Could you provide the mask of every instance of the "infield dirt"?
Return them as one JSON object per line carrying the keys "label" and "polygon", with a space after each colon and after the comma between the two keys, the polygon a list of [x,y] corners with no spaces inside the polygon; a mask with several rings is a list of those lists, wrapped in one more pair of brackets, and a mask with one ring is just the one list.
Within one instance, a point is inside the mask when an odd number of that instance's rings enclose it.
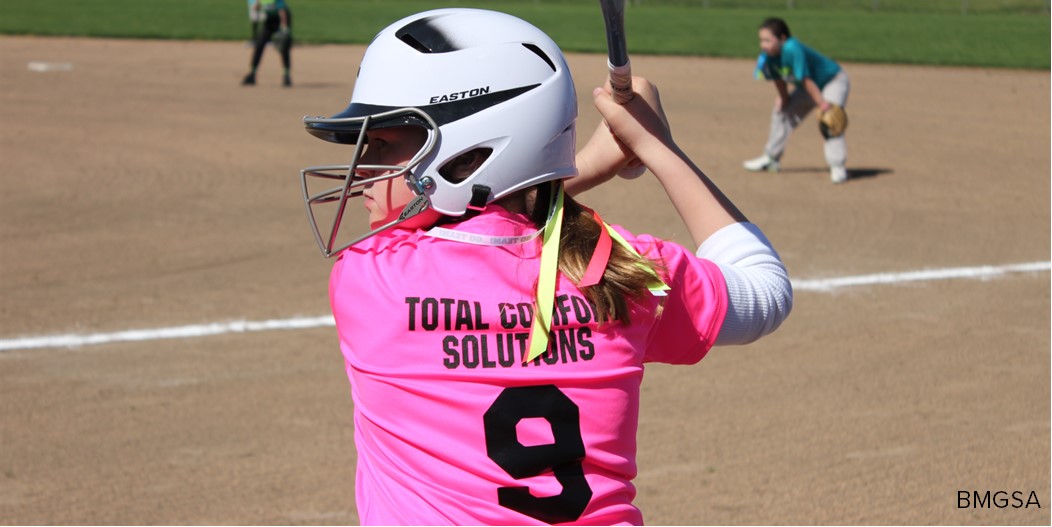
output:
{"label": "infield dirt", "polygon": [[[325,315],[328,265],[315,248],[300,200],[298,170],[308,165],[341,162],[340,152],[304,133],[300,117],[340,111],[348,100],[362,47],[323,46],[294,49],[293,89],[281,89],[277,55],[267,49],[256,88],[239,87],[251,50],[241,43],[134,41],[2,37],[0,49],[0,339],[72,333],[87,334],[227,321]],[[794,313],[779,333],[748,347],[716,349],[695,367],[649,366],[644,384],[636,502],[653,524],[1050,524],[1050,279],[1048,271],[984,280],[950,280],[797,292]],[[355,524],[352,406],[333,327],[195,338],[0,352],[0,522],[10,524]],[[780,174],[746,174],[739,163],[762,152],[774,90],[752,78],[750,61],[633,56],[634,70],[658,83],[678,143],[775,243],[795,280],[1050,260],[1050,78],[1048,72],[845,64],[851,79],[848,183],[831,185],[813,117],[793,136]],[[614,224],[688,243],[687,233],[655,180],[616,181],[581,196]],[[599,121],[589,95],[605,74],[604,57],[570,54],[581,98],[580,139]],[[959,491],[1035,493],[1042,508],[960,507]],[[70,63],[68,71],[33,71],[30,62]]]}

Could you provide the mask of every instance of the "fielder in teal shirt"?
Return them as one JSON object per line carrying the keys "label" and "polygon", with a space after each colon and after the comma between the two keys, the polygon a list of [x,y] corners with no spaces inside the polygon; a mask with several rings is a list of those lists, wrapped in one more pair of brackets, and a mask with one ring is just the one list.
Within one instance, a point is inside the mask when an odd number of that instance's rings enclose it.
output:
{"label": "fielder in teal shirt", "polygon": [[791,83],[800,84],[806,79],[811,78],[821,89],[841,71],[840,66],[834,61],[802,43],[794,37],[790,37],[782,43],[780,56],[771,57],[765,52],[760,53],[755,73],[757,78],[763,80],[773,80],[779,78]]}
{"label": "fielder in teal shirt", "polygon": [[[833,105],[846,107],[850,84],[847,74],[839,64],[804,44],[791,35],[788,24],[780,18],[768,18],[762,23],[757,32],[761,49],[754,72],[757,79],[771,81],[777,93],[775,105],[772,111],[770,131],[763,155],[743,162],[743,167],[750,171],[778,171],[790,135],[814,108],[821,114],[831,109]],[[823,147],[826,160],[830,167],[830,180],[835,183],[842,183],[849,178],[845,167],[847,151],[843,134],[825,139]]]}

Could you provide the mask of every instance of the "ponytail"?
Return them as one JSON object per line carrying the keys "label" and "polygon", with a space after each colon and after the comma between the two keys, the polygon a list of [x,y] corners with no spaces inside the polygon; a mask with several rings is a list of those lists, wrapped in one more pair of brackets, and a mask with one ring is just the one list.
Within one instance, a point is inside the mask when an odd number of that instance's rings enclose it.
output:
{"label": "ponytail", "polygon": [[[613,243],[608,263],[599,282],[594,285],[581,288],[582,294],[595,306],[600,323],[616,320],[626,324],[630,323],[630,300],[640,299],[649,294],[649,288],[659,267],[657,263],[635,253],[619,243]],[[579,282],[588,267],[605,225],[596,220],[592,212],[567,195],[564,199],[564,214],[559,247],[558,269],[561,273],[575,283]],[[536,205],[548,203],[550,195],[561,182],[556,181],[549,184],[542,184],[537,187]],[[535,206],[531,216],[535,224],[541,227],[545,224],[548,212],[544,206]]]}
{"label": "ponytail", "polygon": [[[630,323],[629,301],[640,299],[649,294],[649,288],[661,266],[618,243],[613,243],[607,265],[600,280],[594,285],[581,287],[582,295],[595,306],[599,322],[619,321],[625,324]],[[588,267],[605,225],[596,220],[592,212],[569,196],[564,195],[563,222],[560,235],[558,271],[575,283],[580,282]],[[524,211],[538,228],[543,229],[548,221],[553,194],[562,185],[562,181],[554,180],[506,197],[498,202],[512,210]],[[491,151],[476,151],[461,155],[439,173],[451,182],[464,181],[486,158]],[[443,217],[438,224],[459,222],[465,218]]]}

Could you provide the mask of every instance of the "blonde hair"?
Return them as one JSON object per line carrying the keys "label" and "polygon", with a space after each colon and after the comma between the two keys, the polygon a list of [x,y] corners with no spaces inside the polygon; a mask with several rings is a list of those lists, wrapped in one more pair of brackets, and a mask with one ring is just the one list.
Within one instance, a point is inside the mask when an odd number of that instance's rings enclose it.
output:
{"label": "blonde hair", "polygon": [[[626,324],[630,323],[630,301],[642,299],[649,294],[649,285],[655,280],[655,273],[664,269],[659,264],[632,251],[614,241],[607,265],[598,284],[581,288],[581,292],[596,308],[599,322],[618,321]],[[597,222],[591,211],[567,195],[564,199],[564,215],[559,250],[558,267],[560,272],[575,283],[580,281],[590,262],[605,225]],[[548,211],[536,205],[548,203],[548,197],[562,182],[556,181],[549,184],[541,184],[536,187],[538,191],[530,216],[539,228],[544,226]]]}
{"label": "blonde hair", "polygon": [[[656,273],[665,269],[657,263],[638,254],[614,241],[607,265],[599,282],[594,285],[581,288],[582,295],[595,306],[599,322],[618,321],[625,324],[630,324],[630,301],[640,299],[649,293],[649,286],[655,279]],[[558,270],[575,283],[579,282],[586,271],[605,225],[597,222],[591,211],[566,194],[564,200],[564,217],[560,236]],[[539,184],[499,200],[499,203],[510,210],[527,214],[538,229],[542,229],[547,224],[553,193],[561,189],[563,181],[557,180]],[[475,149],[455,158],[440,169],[440,175],[451,181],[462,181],[475,171],[490,154],[490,149]],[[445,217],[439,223],[457,222],[466,218]]]}

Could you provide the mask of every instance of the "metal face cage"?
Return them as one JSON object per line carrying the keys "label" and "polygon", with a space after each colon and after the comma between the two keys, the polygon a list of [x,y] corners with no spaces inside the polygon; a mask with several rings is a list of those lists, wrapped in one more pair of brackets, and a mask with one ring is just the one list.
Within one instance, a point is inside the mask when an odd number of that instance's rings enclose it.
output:
{"label": "metal face cage", "polygon": [[[301,189],[309,221],[316,241],[323,255],[327,258],[367,238],[401,223],[428,209],[430,205],[425,191],[434,187],[434,182],[428,177],[419,178],[411,171],[434,150],[439,141],[440,132],[437,124],[427,113],[417,108],[402,108],[370,115],[339,118],[305,117],[304,123],[310,133],[321,136],[326,134],[337,142],[350,144],[353,139],[355,146],[350,162],[342,165],[328,165],[309,167],[300,171]],[[405,206],[399,218],[356,237],[350,241],[337,246],[337,240],[349,198],[361,196],[363,188],[376,182],[403,177],[416,196]],[[368,147],[367,131],[371,129],[388,128],[399,126],[421,126],[429,132],[423,146],[406,165],[368,165],[358,163]],[[336,205],[327,236],[323,235],[316,207]],[[322,190],[313,193],[310,187],[310,179],[335,182],[335,186],[324,185]],[[360,174],[380,174],[372,178]]]}

